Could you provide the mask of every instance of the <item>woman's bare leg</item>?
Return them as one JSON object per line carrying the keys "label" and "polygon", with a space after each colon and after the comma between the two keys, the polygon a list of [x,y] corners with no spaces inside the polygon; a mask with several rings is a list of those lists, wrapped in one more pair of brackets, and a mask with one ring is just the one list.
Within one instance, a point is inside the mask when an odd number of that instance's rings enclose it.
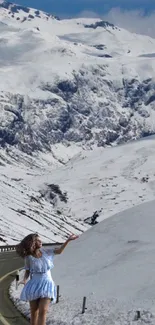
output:
{"label": "woman's bare leg", "polygon": [[38,324],[36,325],[45,325],[46,323],[46,317],[49,306],[51,300],[48,298],[40,298],[39,303],[39,311]]}
{"label": "woman's bare leg", "polygon": [[30,324],[33,325],[38,325],[38,321],[39,309],[39,299],[37,300],[31,301],[29,302],[30,304],[31,317]]}

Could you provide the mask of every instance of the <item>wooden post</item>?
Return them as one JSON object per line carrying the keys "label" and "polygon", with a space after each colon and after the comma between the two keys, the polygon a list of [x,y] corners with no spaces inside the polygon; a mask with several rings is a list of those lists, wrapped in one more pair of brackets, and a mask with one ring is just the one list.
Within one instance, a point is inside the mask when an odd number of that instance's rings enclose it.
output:
{"label": "wooden post", "polygon": [[86,297],[84,297],[83,300],[82,310],[82,314],[84,314],[86,309],[87,309],[86,306]]}
{"label": "wooden post", "polygon": [[59,303],[59,299],[60,295],[59,296],[60,291],[60,287],[61,286],[57,285],[57,296],[56,303]]}

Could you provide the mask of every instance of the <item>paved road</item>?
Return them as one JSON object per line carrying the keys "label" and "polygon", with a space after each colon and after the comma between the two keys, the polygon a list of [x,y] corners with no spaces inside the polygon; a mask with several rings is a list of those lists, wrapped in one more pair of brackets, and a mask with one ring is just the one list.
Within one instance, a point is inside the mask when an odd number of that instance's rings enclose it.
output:
{"label": "paved road", "polygon": [[[14,275],[9,275],[6,279],[1,282],[0,283],[0,313],[7,321],[9,323],[12,325],[26,325],[30,324],[28,322],[14,306],[12,302],[10,301],[8,293],[9,287],[14,277]],[[23,260],[18,257],[15,252],[6,252],[4,253],[0,253],[0,278],[7,274],[8,273],[23,266]],[[0,319],[0,325],[5,324],[3,324]]]}

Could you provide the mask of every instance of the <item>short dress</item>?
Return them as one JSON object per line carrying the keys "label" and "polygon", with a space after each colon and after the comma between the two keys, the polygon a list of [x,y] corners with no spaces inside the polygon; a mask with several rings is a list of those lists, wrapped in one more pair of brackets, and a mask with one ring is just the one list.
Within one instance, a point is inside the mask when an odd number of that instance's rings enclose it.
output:
{"label": "short dress", "polygon": [[31,301],[36,300],[40,298],[50,298],[52,301],[52,303],[55,303],[57,294],[56,286],[52,278],[51,274],[51,270],[54,266],[53,261],[54,254],[53,250],[47,250],[41,249],[42,255],[40,258],[36,258],[31,255],[27,256],[25,259],[25,270],[29,270],[30,272],[30,279],[25,285],[21,293],[20,298],[23,301]]}

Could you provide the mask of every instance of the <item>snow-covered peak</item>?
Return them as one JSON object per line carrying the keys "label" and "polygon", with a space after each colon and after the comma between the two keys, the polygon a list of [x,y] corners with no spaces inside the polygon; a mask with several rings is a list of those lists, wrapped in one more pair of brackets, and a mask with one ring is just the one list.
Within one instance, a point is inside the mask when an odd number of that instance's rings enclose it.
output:
{"label": "snow-covered peak", "polygon": [[52,16],[52,15],[36,9],[30,8],[20,5],[11,2],[5,1],[0,1],[0,18],[9,20],[8,19],[20,22],[21,23],[27,21],[29,22],[33,20],[43,19],[49,21],[47,20],[53,19],[57,19],[56,17]]}

